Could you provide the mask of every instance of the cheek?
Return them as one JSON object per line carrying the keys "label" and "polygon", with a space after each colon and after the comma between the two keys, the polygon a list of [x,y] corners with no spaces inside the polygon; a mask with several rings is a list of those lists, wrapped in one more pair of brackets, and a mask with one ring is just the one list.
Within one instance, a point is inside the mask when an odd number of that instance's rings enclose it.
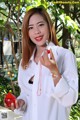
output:
{"label": "cheek", "polygon": [[33,34],[33,32],[31,30],[29,33],[29,37],[32,38]]}
{"label": "cheek", "polygon": [[34,36],[33,32],[29,32],[29,37],[32,42],[34,42]]}
{"label": "cheek", "polygon": [[48,39],[49,37],[49,29],[47,27],[45,30],[45,35]]}

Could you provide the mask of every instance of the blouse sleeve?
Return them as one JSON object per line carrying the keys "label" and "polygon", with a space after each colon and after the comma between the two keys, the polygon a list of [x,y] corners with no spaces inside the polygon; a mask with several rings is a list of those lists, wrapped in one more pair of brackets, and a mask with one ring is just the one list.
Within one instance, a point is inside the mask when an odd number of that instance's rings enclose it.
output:
{"label": "blouse sleeve", "polygon": [[52,96],[56,98],[56,100],[57,100],[62,104],[65,106],[70,106],[76,103],[76,102],[78,98],[78,74],[77,70],[76,59],[74,55],[71,51],[67,50],[67,51],[63,58],[62,67],[62,77],[58,83],[54,88],[52,91]]}
{"label": "blouse sleeve", "polygon": [[20,89],[20,94],[17,99],[23,99],[25,102],[26,105],[28,101],[27,100],[27,96],[24,91],[26,91],[26,89],[23,83],[23,73],[24,71],[21,66],[21,61],[19,66],[18,73],[18,85]]}

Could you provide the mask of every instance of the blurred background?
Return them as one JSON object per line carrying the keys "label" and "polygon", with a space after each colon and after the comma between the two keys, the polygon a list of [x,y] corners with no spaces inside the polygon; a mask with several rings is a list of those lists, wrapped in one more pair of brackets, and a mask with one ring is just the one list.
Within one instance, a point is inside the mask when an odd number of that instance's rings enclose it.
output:
{"label": "blurred background", "polygon": [[[22,46],[21,42],[22,36],[21,30],[23,18],[26,11],[33,7],[40,6],[44,6],[50,15],[56,30],[56,34],[59,42],[62,47],[69,49],[75,54],[76,58],[78,71],[79,79],[79,87],[80,85],[80,0],[73,1],[73,0],[66,1],[54,0],[13,0],[15,1],[9,0],[0,0],[0,106],[2,106],[4,107],[3,103],[4,95],[9,92],[13,93],[17,98],[18,94],[19,96],[20,90],[17,83],[18,68],[22,53]],[[80,120],[80,86],[79,89],[79,96],[78,100],[76,104],[72,106],[70,117],[70,120]]]}

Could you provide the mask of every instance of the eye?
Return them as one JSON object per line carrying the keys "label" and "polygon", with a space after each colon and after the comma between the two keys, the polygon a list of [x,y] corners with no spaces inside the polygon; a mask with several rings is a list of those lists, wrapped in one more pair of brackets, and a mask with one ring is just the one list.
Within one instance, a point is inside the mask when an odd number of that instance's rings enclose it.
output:
{"label": "eye", "polygon": [[44,24],[42,23],[40,23],[39,26],[44,26]]}
{"label": "eye", "polygon": [[28,27],[28,31],[29,30],[33,29],[32,25],[31,27]]}

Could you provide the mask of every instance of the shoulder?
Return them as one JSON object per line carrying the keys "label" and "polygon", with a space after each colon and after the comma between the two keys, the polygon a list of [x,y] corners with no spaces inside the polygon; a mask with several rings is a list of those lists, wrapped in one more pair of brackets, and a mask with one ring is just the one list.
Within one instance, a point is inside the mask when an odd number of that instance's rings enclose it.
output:
{"label": "shoulder", "polygon": [[72,61],[70,62],[74,61],[75,62],[76,61],[76,57],[73,53],[73,52],[68,49],[58,46],[57,45],[56,51],[59,57],[60,58],[68,62]]}
{"label": "shoulder", "polygon": [[57,45],[57,46],[53,44],[55,43],[50,42],[50,44],[49,45],[52,50],[57,52],[61,54],[65,54],[69,52],[71,51],[67,49]]}
{"label": "shoulder", "polygon": [[56,46],[57,51],[60,53],[65,54],[71,51],[67,49],[60,46]]}
{"label": "shoulder", "polygon": [[73,52],[68,49],[64,48],[60,46],[56,46],[56,52],[60,54],[61,55],[74,55]]}
{"label": "shoulder", "polygon": [[71,57],[75,58],[75,56],[72,51],[71,51],[68,49],[64,48],[60,46],[55,46],[54,44],[50,46],[52,47],[51,48],[53,52],[56,56],[64,58],[66,57],[69,58],[67,57]]}

